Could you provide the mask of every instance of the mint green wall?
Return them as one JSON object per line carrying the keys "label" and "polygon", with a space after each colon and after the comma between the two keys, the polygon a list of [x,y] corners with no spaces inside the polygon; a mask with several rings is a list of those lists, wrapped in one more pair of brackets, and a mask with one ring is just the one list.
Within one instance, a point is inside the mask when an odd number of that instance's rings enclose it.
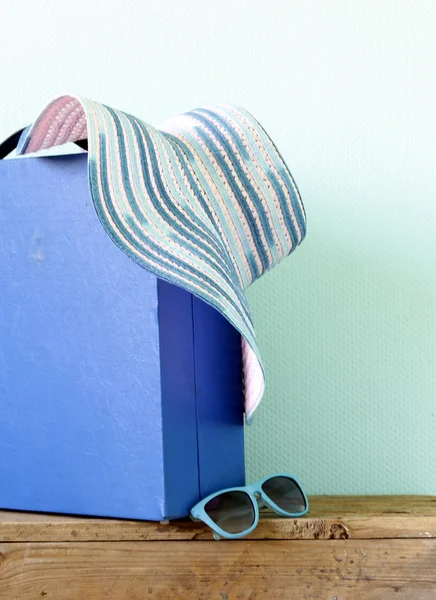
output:
{"label": "mint green wall", "polygon": [[[301,100],[292,101],[292,120],[282,125],[278,143],[285,149],[307,207],[308,231],[306,241],[284,264],[253,286],[250,297],[268,378],[267,393],[253,426],[247,430],[248,478],[284,468],[300,475],[310,493],[436,493],[436,141],[436,41],[436,4],[431,2],[326,2],[313,16],[313,25],[296,34],[301,45],[289,59],[292,83],[286,84]],[[282,89],[279,111],[284,112]]]}
{"label": "mint green wall", "polygon": [[3,51],[0,111],[0,133],[2,137],[31,120],[53,96],[67,92],[82,94],[135,114],[154,125],[200,104],[227,101],[244,105],[262,122],[284,154],[301,191],[308,214],[308,238],[292,257],[254,286],[249,292],[268,377],[266,396],[247,435],[248,478],[281,468],[298,473],[310,493],[436,493],[436,277],[434,268],[436,255],[435,161],[436,153],[436,1],[430,0],[222,0],[214,2],[199,0],[93,0],[23,0],[3,5],[0,32]]}
{"label": "mint green wall", "polygon": [[[299,474],[311,493],[436,493],[436,416],[435,388],[436,292],[434,262],[435,223],[430,221],[432,208],[428,205],[428,223],[422,217],[410,219],[406,205],[411,209],[413,202],[403,194],[398,197],[399,210],[393,219],[380,221],[379,211],[365,217],[365,194],[357,193],[360,208],[355,206],[347,215],[328,214],[328,200],[320,192],[319,203],[311,203],[310,234],[298,253],[257,285],[250,293],[268,376],[267,393],[253,425],[247,428],[248,477],[252,479],[270,471],[288,470]],[[347,236],[340,235],[343,225],[350,229]],[[387,231],[380,230],[383,221]],[[413,247],[423,242],[423,248]]]}

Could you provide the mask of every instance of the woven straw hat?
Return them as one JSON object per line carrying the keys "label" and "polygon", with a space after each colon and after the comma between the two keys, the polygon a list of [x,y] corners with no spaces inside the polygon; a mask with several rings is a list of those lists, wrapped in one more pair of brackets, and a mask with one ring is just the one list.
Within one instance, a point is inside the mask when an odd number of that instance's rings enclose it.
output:
{"label": "woven straw hat", "polygon": [[304,239],[306,228],[305,211],[297,188],[286,164],[269,136],[251,114],[239,107],[224,105],[196,109],[171,119],[157,130],[133,116],[79,96],[65,95],[52,101],[41,113],[20,145],[19,154],[26,154],[68,142],[88,139],[89,184],[94,205],[104,229],[116,245],[136,262],[159,277],[184,288],[219,310],[241,334],[245,392],[245,414],[249,422],[264,393],[264,373],[245,291],[250,284],[292,252]]}

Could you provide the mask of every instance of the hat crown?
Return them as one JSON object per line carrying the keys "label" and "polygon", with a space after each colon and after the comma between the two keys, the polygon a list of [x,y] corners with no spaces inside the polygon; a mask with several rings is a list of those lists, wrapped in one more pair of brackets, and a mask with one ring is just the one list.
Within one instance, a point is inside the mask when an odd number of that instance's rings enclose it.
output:
{"label": "hat crown", "polygon": [[214,210],[213,218],[229,252],[237,259],[241,283],[244,289],[292,252],[304,240],[306,229],[306,217],[298,190],[286,164],[271,139],[254,117],[242,108],[230,105],[218,105],[193,110],[165,122],[160,129],[185,152],[196,174],[200,189],[207,202]]}

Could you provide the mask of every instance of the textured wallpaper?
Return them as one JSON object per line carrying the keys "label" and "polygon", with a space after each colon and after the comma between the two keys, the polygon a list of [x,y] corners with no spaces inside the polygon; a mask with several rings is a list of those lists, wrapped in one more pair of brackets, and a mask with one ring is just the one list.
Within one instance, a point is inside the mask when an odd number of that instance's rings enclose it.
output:
{"label": "textured wallpaper", "polygon": [[[307,193],[308,231],[306,241],[289,259],[253,286],[250,296],[267,373],[267,392],[253,423],[246,431],[248,476],[250,480],[272,471],[289,471],[299,476],[310,494],[358,494],[385,493],[436,494],[436,278],[435,274],[436,228],[434,196],[418,197],[398,183],[389,208],[376,209],[373,195],[382,202],[383,190],[356,190],[351,198],[344,191],[334,197],[334,209],[327,185],[324,189]],[[370,211],[365,193],[372,194]]]}

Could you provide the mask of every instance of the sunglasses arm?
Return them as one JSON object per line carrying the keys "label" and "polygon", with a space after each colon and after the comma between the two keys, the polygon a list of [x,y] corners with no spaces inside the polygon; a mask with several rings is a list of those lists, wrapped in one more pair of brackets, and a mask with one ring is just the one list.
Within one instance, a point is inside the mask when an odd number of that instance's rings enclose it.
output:
{"label": "sunglasses arm", "polygon": [[[213,536],[216,541],[219,541],[221,538],[221,536],[212,529]],[[203,522],[202,519],[197,518],[190,514],[190,519],[194,522]]]}
{"label": "sunglasses arm", "polygon": [[202,519],[198,518],[193,516],[191,512],[189,516],[190,518],[193,522],[202,522]]}

